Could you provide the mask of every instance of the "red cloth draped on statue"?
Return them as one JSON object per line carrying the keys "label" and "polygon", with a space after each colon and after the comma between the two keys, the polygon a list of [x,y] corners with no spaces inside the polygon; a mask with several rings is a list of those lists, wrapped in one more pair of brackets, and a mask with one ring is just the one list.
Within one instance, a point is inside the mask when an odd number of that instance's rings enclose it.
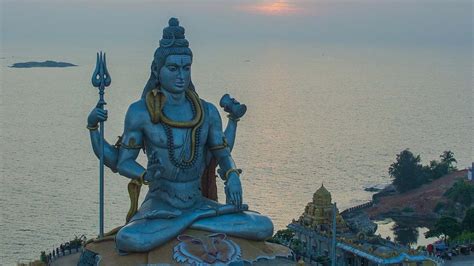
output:
{"label": "red cloth draped on statue", "polygon": [[217,192],[216,177],[216,172],[217,162],[213,157],[210,162],[204,171],[203,174],[201,178],[201,187],[202,195],[207,198],[216,201],[218,200]]}

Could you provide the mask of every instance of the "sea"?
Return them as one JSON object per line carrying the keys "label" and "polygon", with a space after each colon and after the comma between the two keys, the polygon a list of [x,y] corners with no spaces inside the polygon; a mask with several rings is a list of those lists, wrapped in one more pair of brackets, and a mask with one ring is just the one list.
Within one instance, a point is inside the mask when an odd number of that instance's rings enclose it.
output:
{"label": "sea", "polygon": [[[323,184],[330,192],[340,211],[371,200],[372,192],[363,191],[365,187],[389,184],[388,168],[399,152],[407,148],[421,157],[423,165],[438,159],[442,151],[453,150],[459,169],[465,169],[473,160],[473,113],[472,52],[470,48],[453,46],[348,43],[333,41],[301,41],[291,38],[280,39],[259,37],[241,42],[193,33],[188,37],[193,53],[192,80],[200,97],[218,105],[221,96],[227,93],[248,106],[248,111],[238,124],[236,142],[232,155],[238,167],[243,169],[242,180],[244,202],[254,210],[271,217],[277,231],[299,217],[315,191]],[[17,262],[38,259],[41,251],[49,251],[76,236],[95,237],[98,233],[98,187],[99,163],[92,151],[86,124],[87,116],[98,100],[98,90],[91,85],[91,76],[95,66],[96,51],[102,50],[107,53],[107,66],[113,81],[104,93],[110,118],[105,124],[105,136],[108,142],[114,143],[123,130],[124,115],[129,105],[138,99],[150,74],[150,64],[161,33],[158,29],[151,41],[145,42],[138,37],[125,44],[110,41],[103,45],[80,45],[41,41],[38,45],[23,43],[3,49],[0,61],[1,78],[0,141],[1,148],[0,189],[0,265],[13,265]],[[105,169],[105,231],[124,224],[129,205],[127,189],[128,179]],[[78,67],[58,68],[10,68],[14,62],[54,60],[75,63]],[[218,181],[219,199],[224,199],[223,184]],[[227,122],[226,114],[221,110],[224,127]],[[144,165],[147,159],[141,154],[138,160]],[[166,23],[166,19],[160,19],[159,30]],[[146,187],[140,196],[146,195]]]}

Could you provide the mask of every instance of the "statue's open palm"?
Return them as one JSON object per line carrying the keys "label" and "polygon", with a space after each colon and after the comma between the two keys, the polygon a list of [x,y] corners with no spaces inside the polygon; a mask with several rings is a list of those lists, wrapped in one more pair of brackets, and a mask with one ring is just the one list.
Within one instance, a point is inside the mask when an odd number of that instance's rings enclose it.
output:
{"label": "statue's open palm", "polygon": [[242,188],[241,183],[239,177],[235,174],[236,175],[230,174],[225,186],[226,199],[226,203],[228,204],[232,204],[238,207],[239,209],[242,208]]}

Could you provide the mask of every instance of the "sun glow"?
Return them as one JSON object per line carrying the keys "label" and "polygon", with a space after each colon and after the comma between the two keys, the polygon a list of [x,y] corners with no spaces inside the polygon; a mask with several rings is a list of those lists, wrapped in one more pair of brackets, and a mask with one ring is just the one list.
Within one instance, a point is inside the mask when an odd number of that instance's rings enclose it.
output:
{"label": "sun glow", "polygon": [[255,5],[248,6],[244,6],[243,9],[247,11],[249,11],[253,13],[258,13],[268,15],[287,15],[294,14],[298,13],[302,11],[302,9],[292,4],[287,1],[283,1],[279,0],[281,1],[275,1],[267,2]]}

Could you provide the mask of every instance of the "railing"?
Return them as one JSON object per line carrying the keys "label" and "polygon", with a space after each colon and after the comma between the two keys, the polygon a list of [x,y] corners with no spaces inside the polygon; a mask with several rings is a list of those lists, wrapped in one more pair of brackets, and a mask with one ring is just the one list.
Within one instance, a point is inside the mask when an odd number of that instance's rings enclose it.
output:
{"label": "railing", "polygon": [[54,261],[62,257],[80,252],[81,252],[83,247],[83,243],[85,242],[86,238],[83,234],[82,236],[72,241],[61,244],[60,246],[48,253],[48,254],[44,251],[41,252],[40,260],[48,265]]}
{"label": "railing", "polygon": [[370,201],[353,207],[351,207],[341,212],[342,217],[343,216],[347,215],[352,212],[359,211],[373,206],[374,204],[374,202],[372,201]]}
{"label": "railing", "polygon": [[445,260],[437,256],[429,254],[429,253],[425,251],[425,252],[421,253],[425,256],[436,263],[437,266],[440,266],[445,264]]}

